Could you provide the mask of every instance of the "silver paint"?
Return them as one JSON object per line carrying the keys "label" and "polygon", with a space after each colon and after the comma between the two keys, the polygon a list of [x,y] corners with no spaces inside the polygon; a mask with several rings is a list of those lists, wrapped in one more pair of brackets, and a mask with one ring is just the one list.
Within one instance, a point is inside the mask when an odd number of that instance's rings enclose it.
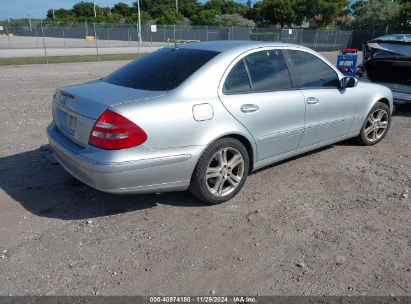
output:
{"label": "silver paint", "polygon": [[[219,51],[221,52],[175,89],[167,92],[153,92],[125,88],[97,81],[76,86],[64,87],[59,90],[73,95],[74,99],[64,98],[57,92],[53,102],[53,114],[54,120],[47,130],[49,141],[59,161],[68,172],[91,187],[110,193],[137,193],[167,191],[177,191],[187,189],[194,169],[205,148],[216,139],[227,136],[237,136],[250,146],[252,170],[256,170],[284,159],[358,135],[363,124],[374,104],[384,98],[393,110],[391,90],[383,86],[360,82],[353,88],[336,88],[303,90],[299,89],[247,94],[223,95],[222,88],[224,81],[232,67],[245,56],[259,50],[293,49],[311,53],[326,62],[337,74],[340,79],[344,77],[336,68],[319,54],[307,48],[290,44],[231,41],[186,44],[178,47]],[[91,129],[96,119],[108,108],[133,121],[147,133],[147,141],[140,146],[122,150],[110,151],[97,148],[87,144]]]}

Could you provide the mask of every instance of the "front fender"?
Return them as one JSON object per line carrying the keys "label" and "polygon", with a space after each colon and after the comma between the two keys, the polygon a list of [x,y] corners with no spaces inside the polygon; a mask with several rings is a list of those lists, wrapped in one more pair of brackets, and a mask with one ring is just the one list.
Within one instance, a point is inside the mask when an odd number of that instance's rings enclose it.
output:
{"label": "front fender", "polygon": [[374,105],[379,101],[385,101],[389,106],[392,115],[394,110],[393,97],[391,90],[389,88],[382,85],[360,81],[355,88],[355,94],[358,101],[358,119],[361,126],[368,114],[371,110]]}

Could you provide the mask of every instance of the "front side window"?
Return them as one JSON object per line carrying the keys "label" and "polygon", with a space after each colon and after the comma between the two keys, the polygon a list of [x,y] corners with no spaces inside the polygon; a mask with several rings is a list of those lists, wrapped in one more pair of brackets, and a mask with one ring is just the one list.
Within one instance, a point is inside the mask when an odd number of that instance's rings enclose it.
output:
{"label": "front side window", "polygon": [[121,68],[102,80],[105,82],[120,86],[143,90],[156,91],[166,91],[171,90],[177,87],[185,80],[198,70],[202,66],[214,57],[219,54],[218,52],[202,50],[198,50],[181,48],[177,49],[171,48],[164,48],[143,57]]}
{"label": "front side window", "polygon": [[322,60],[316,56],[306,52],[294,50],[287,50],[290,60],[294,67],[299,84],[300,88],[325,87],[337,87],[339,84],[339,79],[336,72],[327,64]]}
{"label": "front side window", "polygon": [[292,88],[289,72],[282,52],[278,50],[272,50],[268,51],[260,51],[246,56],[244,60],[248,68],[252,84],[252,88],[255,92],[279,90],[288,89]]}

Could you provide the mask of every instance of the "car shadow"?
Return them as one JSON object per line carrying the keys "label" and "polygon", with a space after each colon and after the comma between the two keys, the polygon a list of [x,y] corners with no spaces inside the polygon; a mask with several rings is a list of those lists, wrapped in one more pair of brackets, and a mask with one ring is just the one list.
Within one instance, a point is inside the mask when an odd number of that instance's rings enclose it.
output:
{"label": "car shadow", "polygon": [[69,175],[61,166],[50,160],[51,152],[46,148],[39,149],[0,158],[0,166],[2,173],[0,177],[0,188],[15,201],[21,204],[25,209],[34,214],[43,217],[67,220],[77,220],[119,214],[152,208],[160,204],[184,207],[203,207],[207,205],[186,192],[173,192],[161,194],[133,195],[116,195],[108,194],[92,189]]}
{"label": "car shadow", "polygon": [[394,110],[393,116],[400,116],[407,117],[411,117],[411,103],[407,103],[409,104],[395,105],[395,112]]}

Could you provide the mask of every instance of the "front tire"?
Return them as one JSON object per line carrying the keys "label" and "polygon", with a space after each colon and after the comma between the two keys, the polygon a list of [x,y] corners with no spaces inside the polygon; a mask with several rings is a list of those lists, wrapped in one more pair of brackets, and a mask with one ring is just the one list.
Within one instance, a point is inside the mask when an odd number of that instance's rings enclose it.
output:
{"label": "front tire", "polygon": [[385,104],[381,102],[377,102],[373,107],[367,116],[367,117],[357,138],[356,137],[357,141],[362,145],[368,146],[376,144],[382,140],[386,135],[390,127],[391,123],[391,112],[389,107]]}
{"label": "front tire", "polygon": [[247,150],[241,142],[233,138],[223,138],[216,141],[206,148],[199,160],[193,173],[189,189],[191,194],[203,201],[212,204],[218,204],[229,200],[235,196],[242,188],[248,175],[249,167],[249,158]]}

